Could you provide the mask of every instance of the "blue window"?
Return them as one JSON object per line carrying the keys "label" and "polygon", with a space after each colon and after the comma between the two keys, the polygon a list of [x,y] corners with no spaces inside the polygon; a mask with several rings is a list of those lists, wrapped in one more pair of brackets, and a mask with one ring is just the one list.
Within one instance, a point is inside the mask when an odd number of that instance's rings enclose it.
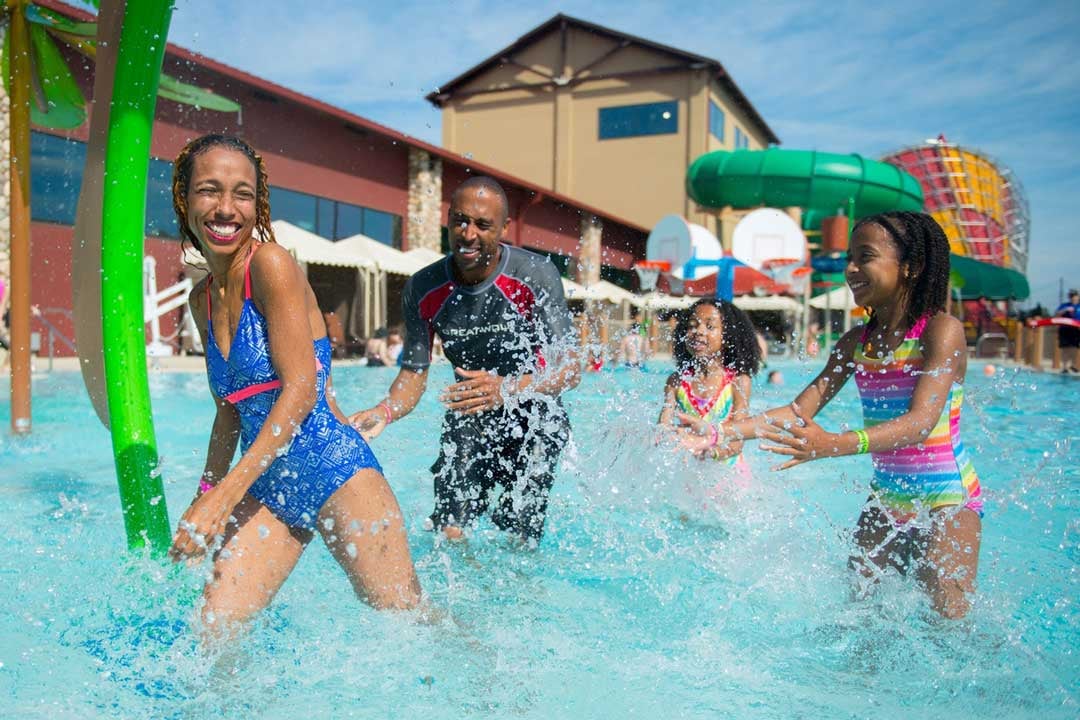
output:
{"label": "blue window", "polygon": [[725,113],[715,102],[710,100],[709,105],[709,132],[718,140],[724,142],[725,118]]}
{"label": "blue window", "polygon": [[362,234],[396,248],[401,248],[401,218],[397,215],[278,187],[272,186],[270,196],[272,218],[280,219],[331,240],[338,240],[358,234]]}
{"label": "blue window", "polygon": [[317,200],[315,196],[278,187],[270,186],[270,202],[272,219],[283,220],[310,232],[316,232],[318,227],[317,206]]}
{"label": "blue window", "polygon": [[[32,131],[31,136],[31,216],[34,221],[74,225],[87,152],[85,143],[40,132]],[[146,214],[145,234],[149,236],[175,238],[179,236],[172,201],[172,162],[150,158],[147,181]]]}
{"label": "blue window", "polygon": [[363,208],[363,234],[371,238],[395,248],[401,249],[401,218],[396,215],[367,208]]}
{"label": "blue window", "polygon": [[735,127],[735,149],[745,149],[749,148],[749,136],[739,128]]}
{"label": "blue window", "polygon": [[337,216],[335,230],[335,239],[341,239],[353,236],[361,233],[363,226],[363,208],[353,205],[345,203],[338,203],[337,208]]}
{"label": "blue window", "polygon": [[172,202],[172,185],[173,163],[151,157],[147,181],[146,227],[145,232],[147,236],[179,238],[176,217]]}
{"label": "blue window", "polygon": [[76,210],[86,158],[86,147],[84,143],[39,132],[31,132],[31,218],[36,221],[73,225],[75,221]]}
{"label": "blue window", "polygon": [[652,135],[678,133],[678,101],[666,102],[605,108],[599,109],[599,140]]}

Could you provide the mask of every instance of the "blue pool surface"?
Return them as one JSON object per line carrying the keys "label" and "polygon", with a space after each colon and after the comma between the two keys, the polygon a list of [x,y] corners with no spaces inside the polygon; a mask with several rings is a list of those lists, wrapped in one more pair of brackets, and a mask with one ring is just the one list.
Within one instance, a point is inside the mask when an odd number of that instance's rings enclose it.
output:
{"label": "blue pool surface", "polygon": [[[777,460],[748,445],[755,481],[746,495],[710,502],[715,468],[655,445],[653,431],[667,369],[655,362],[652,370],[591,373],[566,399],[574,429],[554,490],[547,534],[536,551],[522,549],[483,523],[465,545],[441,544],[421,527],[431,508],[430,464],[438,451],[438,388],[450,381],[449,367],[434,367],[427,396],[411,417],[393,425],[373,444],[407,517],[412,553],[435,617],[374,612],[355,599],[345,577],[316,540],[273,604],[246,636],[224,651],[203,653],[193,623],[207,565],[183,569],[126,553],[109,435],[96,419],[77,373],[55,372],[34,377],[34,434],[26,439],[0,434],[0,545],[0,718],[284,718],[303,717],[588,718],[1075,718],[1080,716],[1080,381],[1010,369],[986,379],[977,364],[970,367],[962,430],[988,498],[976,603],[967,620],[938,620],[912,580],[889,577],[871,598],[853,602],[847,562],[852,527],[866,495],[871,462],[864,456],[814,462],[779,474],[768,469]],[[171,522],[186,508],[201,472],[213,410],[203,373],[155,372],[151,377],[154,418]],[[334,370],[339,403],[348,411],[368,407],[383,396],[395,370],[346,367]],[[752,409],[761,410],[790,400],[819,366],[780,362],[787,385],[777,388],[755,380]],[[861,427],[857,398],[851,385],[818,418],[826,428]],[[0,393],[4,421],[9,416],[6,386]]]}

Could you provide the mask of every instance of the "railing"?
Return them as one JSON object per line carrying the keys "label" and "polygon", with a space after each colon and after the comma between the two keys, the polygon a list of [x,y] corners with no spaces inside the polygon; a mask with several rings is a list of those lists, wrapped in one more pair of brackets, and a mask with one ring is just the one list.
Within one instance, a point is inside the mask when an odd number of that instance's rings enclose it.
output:
{"label": "railing", "polygon": [[74,341],[69,338],[46,317],[46,313],[59,314],[73,321],[72,312],[66,309],[53,307],[41,309],[33,305],[32,313],[39,323],[44,326],[47,332],[48,364],[48,371],[53,372],[55,349],[55,341],[58,340],[73,353],[77,353]]}
{"label": "railing", "polygon": [[[993,332],[989,332],[979,336],[975,344],[974,351],[975,358],[990,357],[995,357],[1006,358],[1008,355],[1010,339],[1005,333]],[[984,355],[983,350],[983,344],[986,342],[996,342],[1002,344],[997,352],[991,355]]]}

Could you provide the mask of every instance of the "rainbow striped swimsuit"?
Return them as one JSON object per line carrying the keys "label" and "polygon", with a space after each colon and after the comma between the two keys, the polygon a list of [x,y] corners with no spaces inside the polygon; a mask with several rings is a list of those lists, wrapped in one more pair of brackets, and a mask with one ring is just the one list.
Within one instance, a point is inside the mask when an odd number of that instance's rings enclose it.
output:
{"label": "rainbow striped swimsuit", "polygon": [[[675,394],[675,398],[680,410],[685,413],[703,418],[713,426],[728,419],[732,411],[733,403],[734,380],[735,376],[731,371],[725,371],[723,387],[711,398],[704,398],[695,394],[691,385],[692,371],[688,370],[681,377]],[[741,472],[749,474],[749,469],[744,460],[742,453],[720,460],[728,466],[737,468]]]}
{"label": "rainbow striped swimsuit", "polygon": [[[893,450],[872,453],[874,472],[871,487],[874,496],[897,525],[908,523],[920,513],[947,506],[963,506],[982,515],[983,507],[980,482],[960,437],[959,425],[963,396],[963,385],[954,382],[941,415],[928,437],[922,443]],[[865,328],[853,355],[856,365],[855,378],[862,404],[865,428],[902,416],[907,411],[923,367],[923,357],[920,339],[928,320],[924,316],[913,326],[897,349],[890,355],[880,359],[867,356],[865,350],[869,327]]]}

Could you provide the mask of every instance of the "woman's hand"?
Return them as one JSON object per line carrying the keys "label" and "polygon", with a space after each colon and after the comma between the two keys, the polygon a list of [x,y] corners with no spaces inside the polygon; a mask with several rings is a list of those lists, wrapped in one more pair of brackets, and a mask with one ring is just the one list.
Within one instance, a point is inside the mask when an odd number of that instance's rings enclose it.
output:
{"label": "woman's hand", "polygon": [[810,417],[803,413],[797,405],[792,403],[791,408],[797,420],[782,427],[772,424],[758,430],[758,436],[776,444],[773,445],[760,444],[761,449],[777,454],[789,456],[791,459],[772,469],[784,470],[802,463],[826,457],[834,457],[840,455],[840,434],[827,432]]}
{"label": "woman's hand", "polygon": [[232,511],[236,504],[219,486],[203,493],[195,499],[180,520],[169,553],[170,557],[177,562],[189,559],[196,559],[206,554],[212,543],[223,536]]}

